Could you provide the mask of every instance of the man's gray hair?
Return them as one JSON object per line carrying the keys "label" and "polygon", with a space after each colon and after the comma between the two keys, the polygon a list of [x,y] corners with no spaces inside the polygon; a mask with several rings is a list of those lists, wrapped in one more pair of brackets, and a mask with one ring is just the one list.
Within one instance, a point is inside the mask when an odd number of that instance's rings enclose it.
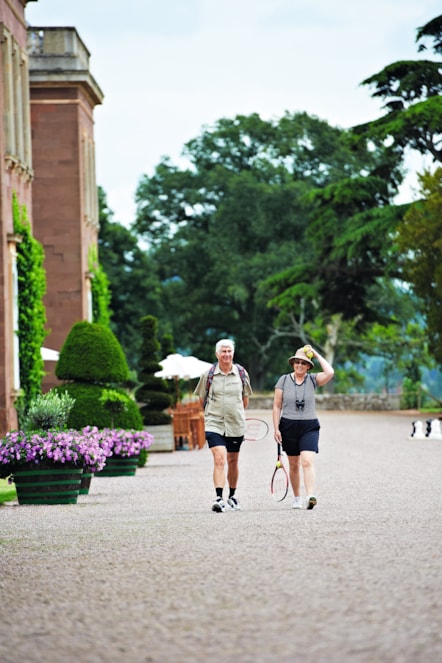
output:
{"label": "man's gray hair", "polygon": [[234,353],[235,349],[235,346],[233,340],[229,339],[221,339],[216,343],[215,352],[218,353],[221,349],[221,348],[226,346],[231,348]]}

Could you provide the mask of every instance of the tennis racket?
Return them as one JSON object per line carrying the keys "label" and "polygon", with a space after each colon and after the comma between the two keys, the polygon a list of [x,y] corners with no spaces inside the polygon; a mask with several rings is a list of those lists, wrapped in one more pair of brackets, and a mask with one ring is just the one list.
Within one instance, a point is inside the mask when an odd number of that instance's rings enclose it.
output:
{"label": "tennis racket", "polygon": [[274,499],[279,502],[285,499],[288,492],[289,484],[289,480],[287,472],[282,461],[282,448],[280,443],[277,443],[277,460],[275,469],[271,481],[271,492]]}
{"label": "tennis racket", "polygon": [[244,436],[244,440],[251,441],[258,441],[264,439],[267,435],[269,431],[269,425],[264,421],[260,419],[256,418],[246,418],[246,431]]}

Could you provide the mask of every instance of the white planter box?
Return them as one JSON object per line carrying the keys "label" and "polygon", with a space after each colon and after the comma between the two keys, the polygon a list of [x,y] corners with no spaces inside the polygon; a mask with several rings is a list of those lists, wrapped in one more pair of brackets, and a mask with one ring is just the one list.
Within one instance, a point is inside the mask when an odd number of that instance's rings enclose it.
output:
{"label": "white planter box", "polygon": [[175,445],[172,424],[168,424],[164,425],[153,425],[145,426],[143,429],[152,434],[154,438],[152,445],[148,448],[148,453],[153,452],[170,452],[175,451]]}

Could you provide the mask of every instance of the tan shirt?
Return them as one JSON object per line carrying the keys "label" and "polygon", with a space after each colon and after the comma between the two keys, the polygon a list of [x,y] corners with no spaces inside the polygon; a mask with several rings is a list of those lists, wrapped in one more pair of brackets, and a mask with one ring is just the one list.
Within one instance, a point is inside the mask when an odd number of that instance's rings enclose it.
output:
{"label": "tan shirt", "polygon": [[[221,371],[218,364],[215,370],[205,410],[205,430],[209,432],[215,432],[228,437],[238,437],[244,435],[246,429],[245,412],[243,401],[243,396],[250,396],[252,392],[249,376],[246,371],[246,383],[243,390],[243,384],[237,367],[234,363],[231,370],[226,376]],[[208,370],[200,379],[194,391],[202,401],[206,397]]]}

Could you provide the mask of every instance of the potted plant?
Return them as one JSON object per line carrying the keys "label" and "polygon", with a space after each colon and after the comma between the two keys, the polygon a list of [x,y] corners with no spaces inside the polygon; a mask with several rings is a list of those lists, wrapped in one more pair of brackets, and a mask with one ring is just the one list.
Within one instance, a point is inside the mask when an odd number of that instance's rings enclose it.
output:
{"label": "potted plant", "polygon": [[147,451],[153,442],[153,435],[146,431],[142,431],[121,429],[104,429],[100,431],[95,428],[86,428],[85,431],[100,438],[100,443],[107,457],[105,465],[96,475],[101,477],[120,476],[131,476],[135,475],[139,460],[140,454]]}
{"label": "potted plant", "polygon": [[92,472],[100,471],[106,463],[106,450],[99,437],[90,431],[62,430],[42,430],[40,431],[9,431],[0,442],[0,477],[4,478],[9,477],[9,481],[14,482],[17,490],[17,497],[20,504],[75,504],[78,498],[84,466]]}
{"label": "potted plant", "polygon": [[[44,395],[40,395],[31,402],[23,420],[22,430],[9,432],[0,442],[0,477],[9,477],[10,481],[15,482],[19,504],[55,504],[76,503],[79,494],[88,492],[92,472],[102,469],[106,461],[107,451],[99,435],[89,429],[80,431],[66,429],[66,423],[75,401],[69,394],[59,394],[55,391],[51,391]],[[85,478],[90,478],[85,489]]]}
{"label": "potted plant", "polygon": [[82,321],[73,325],[61,349],[56,368],[56,376],[65,383],[54,388],[59,393],[66,393],[76,400],[66,424],[71,428],[80,429],[86,426],[96,426],[100,429],[111,427],[142,430],[143,422],[138,406],[125,386],[130,376],[127,362],[120,344],[111,329],[99,324]]}

